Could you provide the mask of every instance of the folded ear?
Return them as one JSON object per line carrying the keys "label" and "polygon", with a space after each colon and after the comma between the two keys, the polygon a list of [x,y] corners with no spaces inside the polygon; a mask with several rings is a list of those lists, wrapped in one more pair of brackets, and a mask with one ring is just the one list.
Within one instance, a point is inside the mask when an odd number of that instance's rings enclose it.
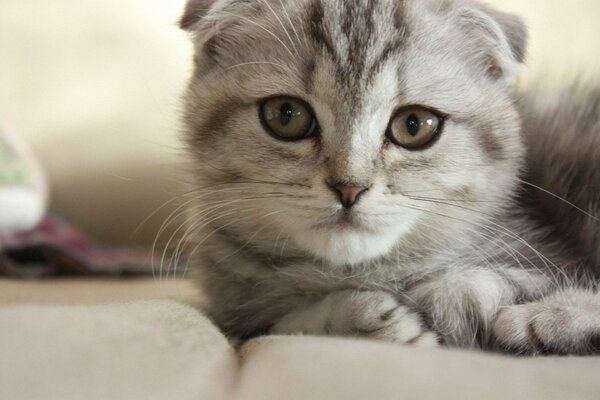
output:
{"label": "folded ear", "polygon": [[527,28],[523,20],[516,15],[499,11],[492,7],[485,5],[481,5],[482,10],[487,14],[499,25],[507,40],[512,52],[514,58],[517,62],[521,63],[525,61],[526,50],[528,39],[528,33]]}
{"label": "folded ear", "polygon": [[184,13],[181,19],[179,24],[182,29],[186,30],[190,30],[207,14],[209,10],[212,6],[217,0],[188,0]]}
{"label": "folded ear", "polygon": [[492,7],[479,3],[472,2],[470,6],[461,10],[459,14],[461,27],[468,29],[468,35],[474,39],[472,52],[478,57],[477,61],[484,66],[489,76],[495,79],[504,78],[508,79],[512,78],[517,65],[524,62],[528,38],[527,29],[522,19],[517,16],[497,10]]}

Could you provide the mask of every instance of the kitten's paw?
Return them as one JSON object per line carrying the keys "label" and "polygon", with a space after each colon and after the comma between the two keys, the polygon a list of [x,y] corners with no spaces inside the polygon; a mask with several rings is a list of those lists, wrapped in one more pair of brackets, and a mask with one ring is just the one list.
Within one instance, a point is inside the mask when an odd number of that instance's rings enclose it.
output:
{"label": "kitten's paw", "polygon": [[351,309],[346,319],[338,322],[339,328],[351,335],[364,336],[395,343],[412,345],[422,347],[434,347],[438,345],[437,335],[426,328],[420,315],[400,303],[391,295],[381,292],[354,292],[350,298]]}
{"label": "kitten's paw", "polygon": [[400,303],[393,295],[383,292],[348,291],[331,294],[317,305],[301,312],[287,316],[276,326],[275,333],[300,333],[366,337],[402,344],[407,344],[424,347],[435,347],[439,342],[436,334],[426,329],[421,316]]}
{"label": "kitten's paw", "polygon": [[554,298],[550,300],[508,307],[500,312],[493,326],[493,335],[498,346],[505,350],[522,354],[587,354],[600,353],[600,315],[597,310],[586,309],[584,305],[570,299]]}

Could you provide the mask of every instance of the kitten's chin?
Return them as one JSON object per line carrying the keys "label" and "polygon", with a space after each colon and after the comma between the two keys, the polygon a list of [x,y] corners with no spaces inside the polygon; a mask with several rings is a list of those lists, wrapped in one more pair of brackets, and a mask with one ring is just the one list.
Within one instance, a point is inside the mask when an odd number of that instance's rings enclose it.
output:
{"label": "kitten's chin", "polygon": [[394,228],[381,233],[366,232],[350,229],[332,230],[321,230],[308,232],[296,238],[296,242],[307,251],[312,253],[316,257],[324,260],[336,266],[347,265],[354,265],[372,260],[386,255],[391,251],[407,228]]}

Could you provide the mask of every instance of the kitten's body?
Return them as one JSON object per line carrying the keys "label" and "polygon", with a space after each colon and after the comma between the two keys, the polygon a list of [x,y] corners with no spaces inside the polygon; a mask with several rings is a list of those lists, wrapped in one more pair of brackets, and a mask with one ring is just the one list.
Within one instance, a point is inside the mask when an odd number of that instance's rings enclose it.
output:
{"label": "kitten's body", "polygon": [[[517,102],[508,87],[525,48],[524,30],[518,19],[469,1],[334,0],[272,1],[192,0],[182,24],[196,33],[197,69],[185,104],[196,194],[191,230],[197,239],[200,282],[209,298],[211,315],[227,334],[244,337],[266,332],[365,335],[403,343],[432,344],[436,335],[449,345],[466,347],[499,345],[519,351],[555,351],[579,353],[590,351],[600,331],[600,297],[593,294],[600,269],[599,191],[600,175],[591,168],[600,158],[600,94],[565,93],[554,96],[528,94]],[[321,130],[318,139],[296,143],[278,142],[263,131],[258,118],[260,99],[283,94],[303,98],[316,112]],[[448,115],[443,134],[431,147],[410,153],[387,142],[383,136],[393,110],[409,103],[438,108]],[[351,211],[343,209],[324,182],[334,180],[371,188]]]}

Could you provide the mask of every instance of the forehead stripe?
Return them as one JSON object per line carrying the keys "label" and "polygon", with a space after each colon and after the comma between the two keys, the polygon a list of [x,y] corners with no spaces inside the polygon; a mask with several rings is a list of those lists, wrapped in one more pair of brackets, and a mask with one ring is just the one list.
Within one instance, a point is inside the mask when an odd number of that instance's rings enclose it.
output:
{"label": "forehead stripe", "polygon": [[309,12],[310,23],[309,28],[309,32],[314,42],[320,45],[322,49],[326,51],[335,62],[339,63],[340,58],[331,38],[325,28],[324,21],[324,12],[321,0],[313,0],[310,7]]}

